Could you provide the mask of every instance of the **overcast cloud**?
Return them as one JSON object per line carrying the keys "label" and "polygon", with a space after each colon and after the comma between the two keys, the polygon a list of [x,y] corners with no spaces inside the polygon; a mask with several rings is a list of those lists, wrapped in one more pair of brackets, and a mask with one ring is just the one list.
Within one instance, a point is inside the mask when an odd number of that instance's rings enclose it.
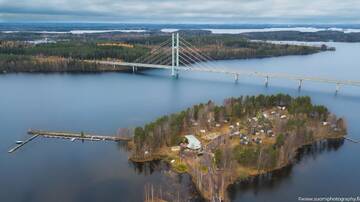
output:
{"label": "overcast cloud", "polygon": [[94,22],[142,22],[165,23],[360,23],[360,0],[0,0],[0,21],[72,21],[79,22],[83,21]]}

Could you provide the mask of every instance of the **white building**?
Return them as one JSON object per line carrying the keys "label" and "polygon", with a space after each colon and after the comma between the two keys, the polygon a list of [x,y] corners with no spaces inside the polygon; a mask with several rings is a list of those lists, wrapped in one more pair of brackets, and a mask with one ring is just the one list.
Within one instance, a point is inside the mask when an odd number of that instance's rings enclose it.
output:
{"label": "white building", "polygon": [[200,149],[201,147],[201,142],[193,135],[186,135],[185,137],[188,141],[187,149],[188,148],[194,150]]}

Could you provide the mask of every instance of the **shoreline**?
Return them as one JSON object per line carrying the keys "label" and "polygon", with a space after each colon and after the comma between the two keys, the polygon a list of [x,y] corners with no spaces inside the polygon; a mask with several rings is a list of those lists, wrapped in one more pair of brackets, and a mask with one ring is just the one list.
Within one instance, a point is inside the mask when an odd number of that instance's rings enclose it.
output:
{"label": "shoreline", "polygon": [[[0,70],[0,75],[5,74],[16,74],[20,73],[39,74],[53,74],[57,73],[64,74],[85,74],[110,73],[118,73],[116,72],[125,73],[132,73],[132,67],[122,66],[117,66],[115,70],[113,66],[109,65],[90,64],[82,61],[83,60],[74,60],[80,64],[85,64],[84,67],[90,69],[86,70],[65,70],[67,69],[59,70],[28,70],[24,71],[11,69],[11,71],[7,70]],[[259,60],[263,59],[276,58],[296,56],[307,56],[324,52],[331,51],[333,50],[327,50],[323,51],[318,51],[309,53],[299,54],[289,54],[270,56],[265,56],[243,57],[225,57],[220,59],[216,59],[212,62],[232,61],[243,60]],[[150,68],[138,68],[137,72],[147,71],[152,69]],[[54,64],[45,64],[46,68],[51,68]],[[91,69],[94,65],[99,66],[98,69]]]}
{"label": "shoreline", "polygon": [[[345,134],[344,136],[332,137],[328,137],[324,139],[321,139],[321,138],[311,142],[307,142],[307,143],[300,146],[301,147],[294,148],[293,155],[291,159],[288,160],[290,161],[285,162],[280,166],[272,169],[266,170],[262,170],[259,172],[255,174],[251,174],[245,177],[240,177],[240,176],[236,178],[232,181],[226,183],[225,189],[229,192],[229,188],[236,185],[236,184],[240,184],[242,183],[261,176],[271,174],[275,172],[282,172],[283,169],[285,169],[290,166],[294,166],[297,162],[296,161],[301,151],[302,150],[308,147],[312,148],[317,144],[324,142],[324,141],[327,142],[332,140],[339,141],[345,140],[346,136]],[[192,174],[191,172],[186,171],[182,172],[176,169],[166,158],[170,156],[158,155],[157,156],[146,159],[139,160],[129,157],[129,160],[133,162],[134,163],[145,163],[157,161],[162,161],[166,163],[172,171],[180,175],[185,173],[189,175],[198,194],[205,200],[207,200],[206,196],[203,195],[203,194],[197,185],[195,178]],[[229,194],[228,192],[227,195]]]}
{"label": "shoreline", "polygon": [[[113,51],[119,51],[112,54],[121,54],[118,56],[111,55],[107,57],[73,57],[69,54],[81,50],[76,50],[69,49],[70,53],[60,53],[52,54],[47,53],[50,51],[55,51],[58,49],[45,46],[34,47],[30,46],[25,48],[17,47],[16,42],[10,43],[5,41],[3,47],[0,45],[0,50],[3,49],[0,54],[0,74],[15,73],[65,73],[90,73],[113,72],[122,72],[131,71],[132,67],[105,65],[85,62],[88,60],[116,60],[129,62],[134,61],[134,58],[128,58],[122,55],[132,53],[137,53],[148,49],[139,47],[133,48],[115,49],[107,50],[109,53],[104,50],[104,54],[109,54]],[[333,47],[329,47],[325,45],[319,47],[296,45],[289,45],[273,44],[265,42],[255,42],[247,41],[248,46],[256,46],[251,48],[239,45],[240,41],[230,41],[227,46],[218,47],[213,45],[204,45],[199,49],[202,50],[204,55],[208,56],[212,62],[232,60],[248,60],[253,59],[276,58],[286,56],[305,56],[334,50]],[[81,44],[85,47],[79,47],[91,49],[95,47],[86,47],[90,44]],[[199,62],[200,61],[189,61],[188,65]],[[65,45],[60,43],[57,46],[63,47]],[[45,48],[47,52],[43,52],[41,48]],[[145,56],[140,54],[140,58]],[[26,53],[27,49],[30,53]],[[31,50],[35,51],[32,54]]]}
{"label": "shoreline", "polygon": [[[251,97],[229,98],[224,100],[224,105],[216,105],[211,101],[191,107],[178,113],[161,117],[143,127],[134,128],[133,151],[129,159],[138,162],[145,162],[159,159],[167,162],[175,172],[189,174],[202,197],[209,201],[213,200],[228,201],[228,195],[226,191],[231,184],[250,177],[268,173],[285,167],[293,163],[300,149],[318,142],[344,138],[347,132],[346,123],[342,118],[338,118],[324,106],[312,104],[309,97],[301,97],[293,98],[287,95],[280,94],[269,96],[260,95]],[[193,148],[196,144],[200,145]]]}

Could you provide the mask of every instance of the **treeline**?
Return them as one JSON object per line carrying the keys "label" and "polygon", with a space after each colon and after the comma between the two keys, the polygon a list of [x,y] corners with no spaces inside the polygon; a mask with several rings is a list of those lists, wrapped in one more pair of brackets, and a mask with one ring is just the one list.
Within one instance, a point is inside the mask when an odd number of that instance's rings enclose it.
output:
{"label": "treeline", "polygon": [[[155,49],[163,42],[169,39],[170,34],[154,34],[148,35],[144,34],[122,35],[110,34],[106,39],[96,35],[85,35],[84,38],[78,39],[77,36],[68,40],[54,43],[31,44],[18,41],[1,41],[0,46],[1,63],[6,72],[20,72],[25,70],[32,71],[64,72],[85,69],[92,71],[101,71],[92,64],[79,62],[79,60],[121,60],[127,62],[132,62],[141,57],[148,54],[150,50]],[[235,59],[258,58],[291,55],[300,55],[316,53],[317,52],[327,50],[327,47],[318,47],[291,45],[275,44],[260,42],[254,42],[237,35],[216,35],[187,33],[183,37],[204,54],[216,60],[227,59]],[[55,64],[41,63],[42,67],[35,67],[40,64],[33,59],[27,59],[27,56],[40,57],[56,57],[69,59],[67,61]],[[111,43],[114,42],[120,42],[132,45],[128,47],[122,46],[99,46],[98,43]],[[73,65],[81,65],[78,67],[73,67]],[[15,62],[11,59],[17,58]],[[66,35],[68,38],[72,35]]]}
{"label": "treeline", "polygon": [[[4,46],[0,46],[0,54],[31,55],[35,56],[39,55],[46,56],[57,56],[66,58],[81,59],[116,59],[131,62],[148,53],[151,48],[155,48],[160,44],[168,39],[170,36],[158,36],[154,36],[129,39],[119,40],[130,44],[135,44],[134,48],[114,46],[98,46],[99,41],[92,41],[88,42],[80,41],[70,41],[54,43],[49,43],[34,45]],[[217,35],[192,35],[185,37],[186,39],[203,53],[217,60],[224,59],[234,59],[257,58],[270,57],[288,55],[300,55],[311,54],[328,49],[323,48],[308,46],[274,44],[262,42],[253,42],[239,36]]]}
{"label": "treeline", "polygon": [[326,31],[310,32],[288,31],[278,31],[276,32],[256,32],[240,34],[240,36],[250,39],[259,40],[264,40],[287,41],[309,41],[314,42],[323,41],[346,42],[360,42],[360,33],[346,33],[338,31]]}
{"label": "treeline", "polygon": [[0,54],[28,55],[39,56],[37,55],[46,56],[56,56],[65,58],[78,59],[82,60],[87,59],[108,59],[108,58],[121,60],[128,61],[133,61],[146,53],[150,50],[142,46],[135,46],[132,48],[127,47],[111,46],[98,46],[96,42],[87,42],[67,41],[69,42],[47,43],[35,45],[21,46],[6,46],[0,47]]}
{"label": "treeline", "polygon": [[127,71],[127,68],[118,68],[114,69],[110,66],[99,65],[94,63],[85,63],[85,62],[73,59],[69,59],[54,57],[38,57],[26,55],[14,55],[0,54],[0,73],[18,73],[22,72],[31,73],[42,73],[57,72],[86,73],[91,73],[109,71]]}
{"label": "treeline", "polygon": [[261,42],[257,42],[251,41],[243,37],[236,35],[210,35],[208,36],[197,36],[189,38],[188,37],[188,41],[193,44],[197,47],[200,47],[200,50],[207,55],[215,59],[240,59],[257,58],[274,57],[288,55],[302,55],[311,54],[327,50],[327,47],[323,49],[319,47],[309,46],[292,45],[284,44],[277,44]]}
{"label": "treeline", "polygon": [[[321,47],[281,44],[277,44],[262,42],[257,42],[251,41],[243,36],[239,35],[226,35],[204,34],[194,34],[185,32],[183,38],[187,41],[192,44],[195,48],[200,50],[204,54],[216,60],[227,59],[237,59],[260,58],[281,56],[288,55],[303,55],[317,53],[317,52],[329,50],[325,45]],[[130,39],[126,39],[127,42],[136,44],[147,45],[151,45],[158,44],[168,39],[170,37],[161,35],[162,36],[141,37]]]}
{"label": "treeline", "polygon": [[290,114],[303,114],[309,118],[319,120],[326,119],[329,113],[326,107],[322,106],[312,105],[310,97],[302,97],[292,98],[291,96],[282,94],[268,96],[264,95],[254,96],[250,96],[235,98],[230,98],[225,100],[223,105],[219,106],[216,105],[211,101],[205,104],[195,105],[183,111],[168,116],[164,116],[151,123],[148,124],[143,127],[137,127],[134,134],[135,148],[134,156],[141,158],[145,151],[154,152],[163,146],[171,146],[179,144],[182,140],[183,135],[191,131],[191,128],[195,122],[198,128],[207,129],[214,127],[214,123],[226,121],[233,123],[238,120],[245,117],[251,117],[255,116],[261,111],[268,108],[278,106],[284,106],[288,108]]}

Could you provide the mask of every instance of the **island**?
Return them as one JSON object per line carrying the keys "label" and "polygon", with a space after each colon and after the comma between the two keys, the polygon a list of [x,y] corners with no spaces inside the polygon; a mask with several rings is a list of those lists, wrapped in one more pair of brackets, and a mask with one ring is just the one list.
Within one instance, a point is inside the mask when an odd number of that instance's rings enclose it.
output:
{"label": "island", "polygon": [[131,149],[130,160],[134,162],[145,162],[157,160],[168,162],[172,169],[179,173],[188,173],[198,191],[205,200],[228,201],[227,190],[228,186],[236,182],[280,169],[292,163],[299,149],[317,142],[344,138],[347,132],[345,121],[330,112],[325,106],[313,104],[309,96],[293,97],[283,94],[271,95],[243,96],[236,98],[226,98],[221,106],[211,101],[190,107],[183,111],[161,117],[143,127],[135,127],[133,141],[128,144]]}
{"label": "island", "polygon": [[312,42],[350,42],[348,43],[360,42],[360,32],[352,32],[348,33],[341,31],[323,31],[311,32],[289,31],[274,31],[272,32],[253,32],[238,34],[241,36],[248,39],[259,40],[282,41],[300,41],[305,42],[303,41]]}

